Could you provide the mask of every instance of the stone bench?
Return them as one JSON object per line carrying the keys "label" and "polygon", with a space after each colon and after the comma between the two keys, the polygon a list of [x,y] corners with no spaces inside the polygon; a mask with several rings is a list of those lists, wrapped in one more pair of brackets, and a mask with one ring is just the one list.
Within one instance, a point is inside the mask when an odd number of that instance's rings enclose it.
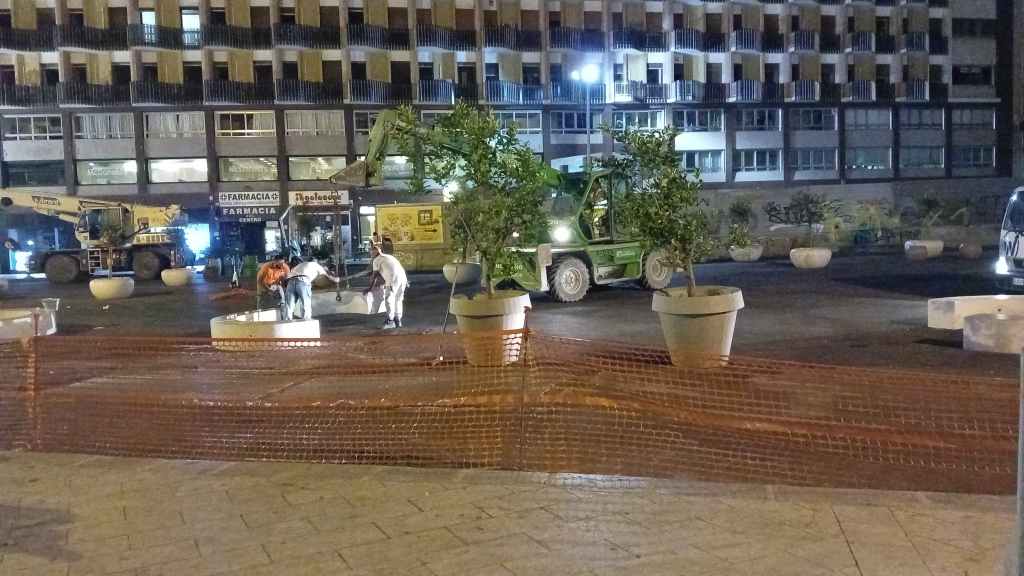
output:
{"label": "stone bench", "polygon": [[930,299],[928,303],[928,327],[938,329],[959,330],[964,328],[964,319],[969,316],[980,314],[993,314],[1024,315],[1024,295],[985,295],[981,296],[966,296]]}
{"label": "stone bench", "polygon": [[965,350],[1000,353],[1019,354],[1024,348],[1024,315],[1018,314],[987,313],[967,316],[964,320],[964,326],[963,345]]}

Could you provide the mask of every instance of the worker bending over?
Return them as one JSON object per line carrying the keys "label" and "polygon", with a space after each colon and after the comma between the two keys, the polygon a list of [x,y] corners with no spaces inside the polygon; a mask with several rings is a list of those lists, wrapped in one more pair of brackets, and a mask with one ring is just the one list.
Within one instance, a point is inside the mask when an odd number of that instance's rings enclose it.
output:
{"label": "worker bending over", "polygon": [[[408,285],[407,275],[400,261],[392,255],[383,253],[379,244],[371,244],[372,270],[369,287],[364,291],[364,295],[374,292],[374,297],[370,305],[371,314],[378,314],[381,301],[384,303],[387,316],[383,329],[390,329],[402,326],[403,302],[405,291]],[[382,286],[384,290],[378,290],[378,286]]]}
{"label": "worker bending over", "polygon": [[340,282],[339,278],[332,275],[316,261],[305,262],[293,257],[288,275],[285,296],[282,306],[282,315],[284,320],[292,320],[297,300],[301,306],[301,319],[310,320],[312,316],[312,284],[318,277],[322,275],[327,277],[336,284]]}

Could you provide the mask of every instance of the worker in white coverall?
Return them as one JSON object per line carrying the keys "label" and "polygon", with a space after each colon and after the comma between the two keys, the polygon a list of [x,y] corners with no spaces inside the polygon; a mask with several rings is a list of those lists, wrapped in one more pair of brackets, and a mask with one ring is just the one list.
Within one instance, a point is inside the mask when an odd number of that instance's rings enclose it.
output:
{"label": "worker in white coverall", "polygon": [[383,329],[389,329],[402,327],[403,304],[404,296],[408,283],[407,275],[400,261],[392,255],[383,253],[379,244],[371,244],[371,251],[372,262],[371,267],[370,285],[363,293],[368,296],[372,291],[373,295],[369,303],[371,314],[379,313],[381,303],[383,302],[387,316]]}
{"label": "worker in white coverall", "polygon": [[312,316],[312,282],[322,275],[327,277],[336,284],[340,282],[340,278],[333,276],[316,261],[304,262],[293,257],[287,279],[287,285],[281,311],[283,319],[289,321],[293,319],[296,303],[301,306],[301,319],[310,320]]}

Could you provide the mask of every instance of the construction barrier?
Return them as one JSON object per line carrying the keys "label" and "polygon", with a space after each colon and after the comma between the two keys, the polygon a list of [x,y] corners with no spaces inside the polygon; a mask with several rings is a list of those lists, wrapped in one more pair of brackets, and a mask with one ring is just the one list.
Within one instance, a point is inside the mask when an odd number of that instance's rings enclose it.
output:
{"label": "construction barrier", "polygon": [[268,460],[530,470],[815,486],[1008,494],[1015,490],[1018,385],[1016,381],[805,364],[734,357],[716,369],[673,368],[664,350],[519,333],[505,333],[506,345],[522,347],[512,365],[474,366],[465,360],[464,341],[457,335],[394,335],[323,339],[314,347],[303,341],[238,341],[236,346],[189,338],[45,337],[0,344],[4,364],[0,386],[0,448],[170,458]]}

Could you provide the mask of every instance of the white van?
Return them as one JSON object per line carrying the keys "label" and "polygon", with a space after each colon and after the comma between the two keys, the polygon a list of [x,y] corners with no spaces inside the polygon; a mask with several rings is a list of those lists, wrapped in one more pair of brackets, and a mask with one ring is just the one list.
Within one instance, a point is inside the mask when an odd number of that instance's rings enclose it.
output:
{"label": "white van", "polygon": [[1000,233],[999,256],[995,266],[998,286],[1003,289],[1024,291],[1024,187],[1019,187],[1013,193],[1008,202]]}

